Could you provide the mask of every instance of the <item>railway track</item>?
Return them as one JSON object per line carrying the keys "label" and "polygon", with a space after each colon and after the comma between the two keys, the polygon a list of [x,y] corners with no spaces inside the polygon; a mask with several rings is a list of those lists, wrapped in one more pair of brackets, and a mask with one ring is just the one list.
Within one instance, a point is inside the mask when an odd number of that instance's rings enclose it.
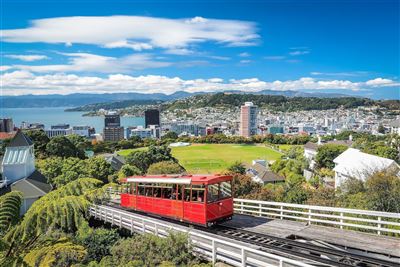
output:
{"label": "railway track", "polygon": [[197,230],[221,236],[256,246],[265,251],[274,254],[291,258],[302,259],[316,266],[329,266],[352,267],[400,267],[400,258],[395,258],[391,261],[374,257],[370,257],[331,247],[307,243],[285,238],[280,238],[275,236],[253,232],[241,229],[221,225],[217,225],[211,228],[197,226],[167,218],[162,217],[122,207],[114,203],[108,203],[107,206],[147,216],[183,226],[190,226]]}
{"label": "railway track", "polygon": [[345,251],[313,244],[305,243],[285,238],[281,238],[269,235],[257,233],[240,229],[219,225],[211,229],[207,229],[206,231],[235,240],[252,244],[257,246],[270,252],[277,252],[295,256],[323,264],[320,266],[341,266],[345,267],[349,266],[370,267],[374,266],[391,267],[399,267],[399,261],[395,262],[356,254]]}

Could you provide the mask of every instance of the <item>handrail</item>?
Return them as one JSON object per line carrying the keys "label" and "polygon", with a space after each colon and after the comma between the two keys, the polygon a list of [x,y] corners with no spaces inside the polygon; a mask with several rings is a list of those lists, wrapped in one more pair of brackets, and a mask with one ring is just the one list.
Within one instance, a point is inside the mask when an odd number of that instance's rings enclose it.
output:
{"label": "handrail", "polygon": [[[234,198],[234,209],[235,213],[263,217],[284,219],[301,221],[310,224],[320,224],[325,226],[336,227],[358,231],[367,231],[373,233],[389,235],[400,235],[400,213],[395,213],[376,211],[333,207],[308,205],[277,202],[254,200]],[[109,193],[119,194],[118,190],[109,189]]]}
{"label": "handrail", "polygon": [[376,211],[362,210],[343,208],[320,206],[307,205],[265,201],[242,199],[234,199],[234,209],[235,213],[264,217],[304,221],[310,224],[319,224],[334,227],[338,227],[341,229],[349,229],[359,231],[367,231],[379,234],[400,235],[400,213],[393,213]]}
{"label": "handrail", "polygon": [[170,231],[187,233],[193,247],[194,252],[210,260],[214,264],[219,260],[235,266],[283,266],[287,265],[292,266],[309,267],[313,266],[302,262],[262,251],[248,245],[237,243],[234,240],[224,239],[213,234],[203,233],[187,227],[174,225],[153,219],[148,218],[133,213],[102,205],[92,205],[89,209],[89,214],[97,218],[133,232],[146,233],[151,233],[161,237],[166,237]]}

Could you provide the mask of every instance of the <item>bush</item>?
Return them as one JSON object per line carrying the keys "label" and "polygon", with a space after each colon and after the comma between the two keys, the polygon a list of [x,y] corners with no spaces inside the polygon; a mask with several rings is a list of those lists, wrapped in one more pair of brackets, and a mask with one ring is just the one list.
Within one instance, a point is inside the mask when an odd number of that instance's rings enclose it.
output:
{"label": "bush", "polygon": [[154,163],[150,165],[147,171],[147,174],[180,174],[184,172],[185,170],[182,166],[175,162],[171,161],[162,161],[160,162]]}

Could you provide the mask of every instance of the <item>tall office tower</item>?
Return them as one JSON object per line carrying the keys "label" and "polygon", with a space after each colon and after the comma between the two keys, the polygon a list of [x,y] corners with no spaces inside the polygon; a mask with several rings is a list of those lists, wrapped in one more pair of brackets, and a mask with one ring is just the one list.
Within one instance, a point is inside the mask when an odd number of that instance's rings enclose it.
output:
{"label": "tall office tower", "polygon": [[249,137],[253,135],[257,134],[257,106],[255,105],[251,102],[245,102],[245,104],[241,106],[240,124],[239,135],[245,137]]}
{"label": "tall office tower", "polygon": [[160,126],[160,114],[159,110],[155,109],[150,109],[145,111],[145,128],[147,128],[150,126],[148,125],[153,125]]}
{"label": "tall office tower", "polygon": [[14,126],[12,118],[2,118],[4,119],[0,119],[0,132],[7,132],[7,133],[15,131],[14,130]]}
{"label": "tall office tower", "polygon": [[104,141],[119,141],[123,139],[124,139],[124,128],[120,126],[120,115],[115,112],[109,112],[109,113],[105,115],[105,126],[103,131],[104,137],[103,135]]}

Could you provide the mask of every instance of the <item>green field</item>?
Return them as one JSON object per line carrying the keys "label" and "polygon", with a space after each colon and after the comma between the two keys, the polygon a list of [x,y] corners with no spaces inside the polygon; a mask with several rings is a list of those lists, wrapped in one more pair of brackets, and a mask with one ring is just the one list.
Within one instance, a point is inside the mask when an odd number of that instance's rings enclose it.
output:
{"label": "green field", "polygon": [[[268,161],[273,161],[280,158],[281,154],[271,149],[261,145],[250,145],[228,144],[194,144],[187,147],[176,147],[172,148],[172,155],[178,159],[180,164],[185,167],[186,170],[191,173],[213,173],[223,171],[229,166],[236,161],[239,161],[250,165],[253,159],[264,159]],[[130,149],[117,152],[124,157],[134,150]]]}

